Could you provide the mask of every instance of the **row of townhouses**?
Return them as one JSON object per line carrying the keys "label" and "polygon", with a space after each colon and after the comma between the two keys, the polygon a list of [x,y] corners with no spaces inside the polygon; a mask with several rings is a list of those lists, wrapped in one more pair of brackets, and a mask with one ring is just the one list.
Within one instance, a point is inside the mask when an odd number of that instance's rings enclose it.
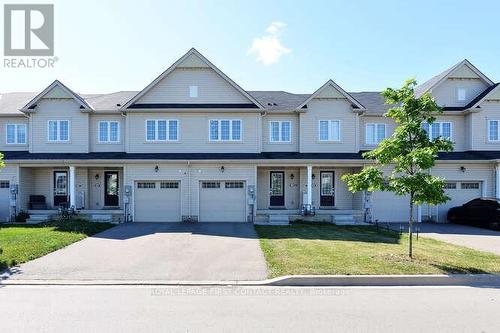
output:
{"label": "row of townhouses", "polygon": [[[317,217],[335,221],[364,220],[367,212],[372,219],[384,222],[397,222],[408,220],[408,199],[385,192],[351,193],[341,179],[341,175],[358,171],[370,162],[361,157],[362,152],[373,148],[394,131],[395,123],[382,115],[389,109],[379,92],[347,92],[331,79],[311,94],[295,94],[282,91],[245,91],[194,48],[183,56],[141,91],[123,91],[107,94],[77,94],[57,80],[39,93],[7,93],[0,95],[0,149],[4,156],[5,167],[0,170],[0,219],[5,220],[14,212],[27,211],[34,216],[55,214],[61,205],[73,207],[95,219],[108,219],[134,221],[242,221],[279,221],[300,217],[304,207],[313,207]],[[441,155],[431,173],[446,178],[446,191],[452,200],[440,206],[420,206],[416,213],[416,219],[445,222],[447,209],[477,197],[500,197],[500,130],[500,91],[495,83],[466,59],[416,88],[417,96],[429,91],[445,111],[431,126],[424,124],[430,137],[444,136],[454,141],[454,152]]]}

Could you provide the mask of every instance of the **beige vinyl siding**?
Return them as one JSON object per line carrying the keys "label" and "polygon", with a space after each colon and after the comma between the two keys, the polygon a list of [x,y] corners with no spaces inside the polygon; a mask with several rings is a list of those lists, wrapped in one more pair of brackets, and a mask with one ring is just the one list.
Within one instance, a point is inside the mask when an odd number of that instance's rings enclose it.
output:
{"label": "beige vinyl siding", "polygon": [[481,112],[471,114],[472,130],[472,150],[496,150],[500,149],[500,141],[496,142],[488,140],[488,120],[500,120],[500,101],[487,101],[481,104]]}
{"label": "beige vinyl siding", "polygon": [[[350,103],[345,99],[314,99],[309,103],[306,111],[300,114],[300,152],[354,152],[358,150],[356,143],[358,136],[357,122],[356,118],[359,117],[352,111]],[[319,141],[319,120],[340,120],[340,142],[323,142]]]}
{"label": "beige vinyl siding", "polygon": [[[452,107],[455,106],[465,106],[488,87],[488,85],[478,78],[476,79],[460,79],[450,78],[445,81],[435,88],[431,93],[436,100],[439,105]],[[466,97],[465,101],[457,101],[457,88],[466,88]]]}
{"label": "beige vinyl siding", "polygon": [[[146,164],[128,165],[126,174],[125,185],[134,185],[135,181],[146,180],[165,180],[180,181],[181,187],[181,216],[199,216],[199,191],[200,181],[211,180],[227,181],[226,180],[244,181],[247,187],[250,185],[256,185],[255,172],[255,165],[224,164],[220,164],[192,164],[189,166],[186,164],[158,164],[158,173],[154,169],[157,164]],[[246,217],[251,213],[247,204],[246,211]],[[224,173],[220,169],[221,165],[225,167]],[[133,203],[132,205],[132,217],[133,215]]]}
{"label": "beige vinyl siding", "polygon": [[[58,153],[87,153],[89,150],[89,117],[88,113],[82,112],[78,103],[70,99],[43,99],[39,101],[36,110],[32,114],[30,122],[32,128],[31,133],[31,142],[30,151],[34,153],[41,153],[45,152]],[[69,120],[69,127],[70,137],[68,142],[48,142],[48,120]]]}
{"label": "beige vinyl siding", "polygon": [[[90,118],[89,138],[90,144],[90,152],[116,152],[125,150],[125,139],[124,141],[125,133],[125,123],[123,115],[91,115]],[[117,121],[119,124],[119,142],[117,143],[112,142],[104,143],[99,142],[99,130],[98,125],[100,121]]]}
{"label": "beige vinyl siding", "polygon": [[359,130],[360,140],[360,150],[370,150],[376,147],[376,145],[366,144],[366,124],[386,124],[386,137],[390,137],[393,133],[396,126],[396,123],[390,118],[385,117],[381,116],[361,116],[359,124],[360,124]]}
{"label": "beige vinyl siding", "polygon": [[[489,197],[495,197],[495,169],[493,165],[487,164],[463,164],[457,163],[452,165],[444,164],[439,164],[431,169],[431,174],[437,176],[438,176],[450,181],[479,181],[483,182],[484,191],[484,196]],[[465,172],[460,171],[460,166],[464,166],[466,168]]]}
{"label": "beige vinyl siding", "polygon": [[474,131],[472,127],[472,122],[473,114],[469,114],[464,116],[464,149],[465,151],[470,150],[472,150],[472,136]]}
{"label": "beige vinyl siding", "polygon": [[[148,92],[137,101],[138,104],[146,103],[251,103],[249,99],[244,96],[213,70],[209,68],[177,68],[164,78]],[[198,86],[198,98],[191,98],[189,95],[189,86]]]}
{"label": "beige vinyl siding", "polygon": [[[27,117],[20,115],[21,116],[7,117],[0,117],[0,151],[25,151],[29,150],[29,122]],[[7,134],[6,125],[9,124],[26,124],[26,144],[7,144]]]}
{"label": "beige vinyl siding", "polygon": [[[260,134],[259,129],[260,115],[248,113],[219,113],[215,111],[211,113],[131,113],[127,116],[129,125],[128,132],[134,134],[128,136],[128,152],[135,153],[139,153],[146,152],[150,153],[167,152],[188,152],[235,153],[239,152],[252,153],[260,152]],[[175,119],[179,121],[178,126],[178,141],[154,142],[146,142],[146,130],[145,123],[147,119]],[[217,142],[209,140],[209,119],[237,119],[241,120],[241,141],[219,141]]]}
{"label": "beige vinyl siding", "polygon": [[454,151],[464,151],[466,146],[466,131],[465,120],[464,116],[436,116],[436,122],[451,122],[451,132]]}
{"label": "beige vinyl siding", "polygon": [[[269,115],[262,117],[262,151],[267,152],[285,151],[290,152],[299,152],[299,117],[297,114]],[[291,127],[291,143],[273,142],[270,141],[270,121],[290,121]]]}
{"label": "beige vinyl siding", "polygon": [[[301,183],[300,179],[301,173],[299,168],[287,167],[278,168],[259,167],[257,171],[257,209],[268,209],[270,205],[270,171],[284,171],[284,183],[285,205],[285,209],[299,209],[301,206]],[[292,174],[294,175],[294,180],[290,179]]]}

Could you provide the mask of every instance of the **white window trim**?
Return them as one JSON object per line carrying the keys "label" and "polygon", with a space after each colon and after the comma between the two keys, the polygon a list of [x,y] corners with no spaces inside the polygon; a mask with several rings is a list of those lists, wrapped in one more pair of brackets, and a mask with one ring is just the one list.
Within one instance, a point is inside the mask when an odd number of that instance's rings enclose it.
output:
{"label": "white window trim", "polygon": [[[342,121],[337,119],[319,119],[318,122],[318,141],[324,143],[337,143],[342,142]],[[339,136],[338,140],[335,140],[331,138],[331,123],[333,122],[338,122],[339,126]],[[324,140],[321,139],[321,121],[328,121],[328,139]]]}
{"label": "white window trim", "polygon": [[[467,89],[466,89],[462,87],[458,87],[456,90],[456,100],[459,102],[465,102],[467,99]],[[460,98],[460,93],[458,92],[462,91],[463,89],[464,95],[464,99],[460,99],[459,96]]]}
{"label": "white window trim", "polygon": [[[365,126],[365,144],[368,145],[375,146],[379,144],[380,142],[386,138],[387,138],[387,124],[383,123],[366,123]],[[378,142],[368,142],[368,135],[367,130],[368,132],[368,126],[375,126],[375,133],[379,133],[378,132],[376,129],[377,125],[378,127],[379,125],[383,125],[384,127],[384,138],[383,138]]]}
{"label": "white window trim", "polygon": [[[453,122],[449,121],[436,121],[431,124],[440,124],[439,135],[440,136],[442,137],[442,124],[446,123],[450,124],[450,136],[449,140],[452,141],[453,141]],[[431,125],[430,123],[429,126],[428,137],[431,141],[432,139],[432,132]]]}
{"label": "white window trim", "polygon": [[[97,128],[97,130],[98,142],[104,144],[119,144],[121,140],[120,139],[120,122],[116,120],[101,120],[103,121],[98,121]],[[107,129],[107,141],[103,141],[101,140],[100,129],[100,124],[102,123],[106,123],[108,124]],[[110,124],[112,123],[117,123],[117,141],[111,141],[111,128]]]}
{"label": "white window trim", "polygon": [[[176,142],[179,142],[180,134],[180,123],[178,119],[146,119],[145,122],[145,136],[146,142],[151,143]],[[166,121],[166,138],[167,139],[163,140],[158,139],[159,135],[158,128],[158,121]],[[169,139],[169,122],[171,121],[176,121],[177,123],[177,137],[175,140],[171,139]],[[148,130],[147,125],[148,121],[154,121],[155,123],[155,139],[151,140],[152,139],[148,139]]]}
{"label": "white window trim", "polygon": [[[58,120],[59,119],[55,119],[51,120],[47,120],[47,139],[49,143],[69,143],[71,139],[71,121],[69,120],[64,119]],[[60,137],[60,123],[62,122],[67,122],[68,124],[68,136],[67,140],[61,140]],[[55,122],[57,123],[56,140],[51,140],[50,137],[50,122]]]}
{"label": "white window trim", "polygon": [[[489,142],[496,143],[500,142],[500,119],[488,119],[487,122],[487,141]],[[490,123],[494,121],[498,123],[497,138],[496,140],[491,140],[490,137]]]}
{"label": "white window trim", "polygon": [[[5,132],[6,134],[5,141],[7,145],[27,145],[27,138],[28,134],[27,130],[27,126],[26,124],[12,123],[7,123],[5,126]],[[18,142],[18,126],[23,126],[25,129],[25,142],[22,143]],[[11,143],[8,142],[8,132],[7,128],[11,125],[13,125],[15,130],[14,131],[14,138],[15,142]]]}
{"label": "white window trim", "polygon": [[[241,142],[243,137],[243,121],[240,119],[209,119],[208,124],[208,140],[211,142]],[[226,140],[222,140],[221,137],[221,122],[223,121],[228,121],[230,122],[229,131],[229,135],[230,139]],[[232,134],[233,129],[232,122],[235,121],[239,121],[240,123],[240,137],[238,140],[234,140],[233,137],[233,132]],[[218,121],[218,138],[216,139],[212,139],[210,133],[211,135],[211,129],[210,125],[212,121]]]}
{"label": "white window trim", "polygon": [[[270,120],[269,123],[269,143],[274,144],[287,143],[291,143],[292,139],[292,121],[288,120]],[[289,132],[290,130],[289,140],[282,140],[282,127],[283,123],[289,123]],[[278,123],[279,125],[279,129],[278,133],[279,139],[277,140],[273,140],[272,133],[272,123]]]}

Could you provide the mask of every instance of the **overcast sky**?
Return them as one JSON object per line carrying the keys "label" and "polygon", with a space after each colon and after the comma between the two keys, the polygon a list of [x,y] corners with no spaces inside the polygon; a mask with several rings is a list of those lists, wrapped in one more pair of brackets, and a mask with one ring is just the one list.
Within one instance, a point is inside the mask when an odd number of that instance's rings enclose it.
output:
{"label": "overcast sky", "polygon": [[[122,90],[140,90],[192,47],[196,48],[231,78],[247,90],[282,90],[299,93],[311,93],[331,78],[348,91],[369,91],[380,90],[388,86],[398,86],[407,78],[415,76],[420,82],[467,58],[494,81],[500,81],[500,52],[498,28],[500,2],[494,1],[302,1],[224,1],[96,1],[30,1],[18,3],[53,3],[55,7],[55,54],[59,59],[53,69],[5,69],[0,63],[0,92],[21,91],[40,91],[56,78],[75,91],[82,93],[104,93]],[[3,33],[3,4],[0,27]]]}

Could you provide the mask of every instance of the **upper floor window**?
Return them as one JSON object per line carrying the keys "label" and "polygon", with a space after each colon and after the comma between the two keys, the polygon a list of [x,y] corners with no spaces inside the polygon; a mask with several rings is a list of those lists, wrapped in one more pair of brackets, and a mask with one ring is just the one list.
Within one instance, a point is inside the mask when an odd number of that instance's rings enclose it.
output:
{"label": "upper floor window", "polygon": [[48,123],[48,141],[55,142],[62,142],[69,141],[70,137],[69,128],[69,121],[67,120],[49,120]]}
{"label": "upper floor window", "polygon": [[241,141],[241,120],[210,120],[209,125],[209,141]]}
{"label": "upper floor window", "polygon": [[98,125],[99,133],[99,142],[104,143],[116,143],[120,141],[119,138],[119,122],[117,121],[99,121]]}
{"label": "upper floor window", "polygon": [[192,85],[193,86],[189,86],[189,97],[193,98],[197,98],[198,96],[198,86]]}
{"label": "upper floor window", "polygon": [[499,130],[499,120],[489,120],[488,123],[488,141],[500,141]]}
{"label": "upper floor window", "polygon": [[319,141],[340,141],[340,121],[338,120],[320,120],[319,123]]}
{"label": "upper floor window", "polygon": [[457,100],[460,101],[465,101],[466,99],[466,89],[464,88],[458,88],[457,91]]}
{"label": "upper floor window", "polygon": [[384,124],[366,124],[366,133],[365,140],[366,144],[373,145],[375,145],[381,142],[386,136],[386,125]]}
{"label": "upper floor window", "polygon": [[9,144],[26,144],[26,125],[24,124],[7,124],[6,127],[6,143]]}
{"label": "upper floor window", "polygon": [[451,123],[449,122],[435,122],[431,124],[427,123],[422,124],[423,129],[426,131],[428,135],[430,140],[433,140],[439,137],[440,137],[451,140],[452,138],[451,127]]}
{"label": "upper floor window", "polygon": [[270,124],[270,142],[276,143],[281,142],[291,142],[291,122],[289,121],[271,121]]}
{"label": "upper floor window", "polygon": [[146,120],[146,141],[178,141],[178,120]]}

